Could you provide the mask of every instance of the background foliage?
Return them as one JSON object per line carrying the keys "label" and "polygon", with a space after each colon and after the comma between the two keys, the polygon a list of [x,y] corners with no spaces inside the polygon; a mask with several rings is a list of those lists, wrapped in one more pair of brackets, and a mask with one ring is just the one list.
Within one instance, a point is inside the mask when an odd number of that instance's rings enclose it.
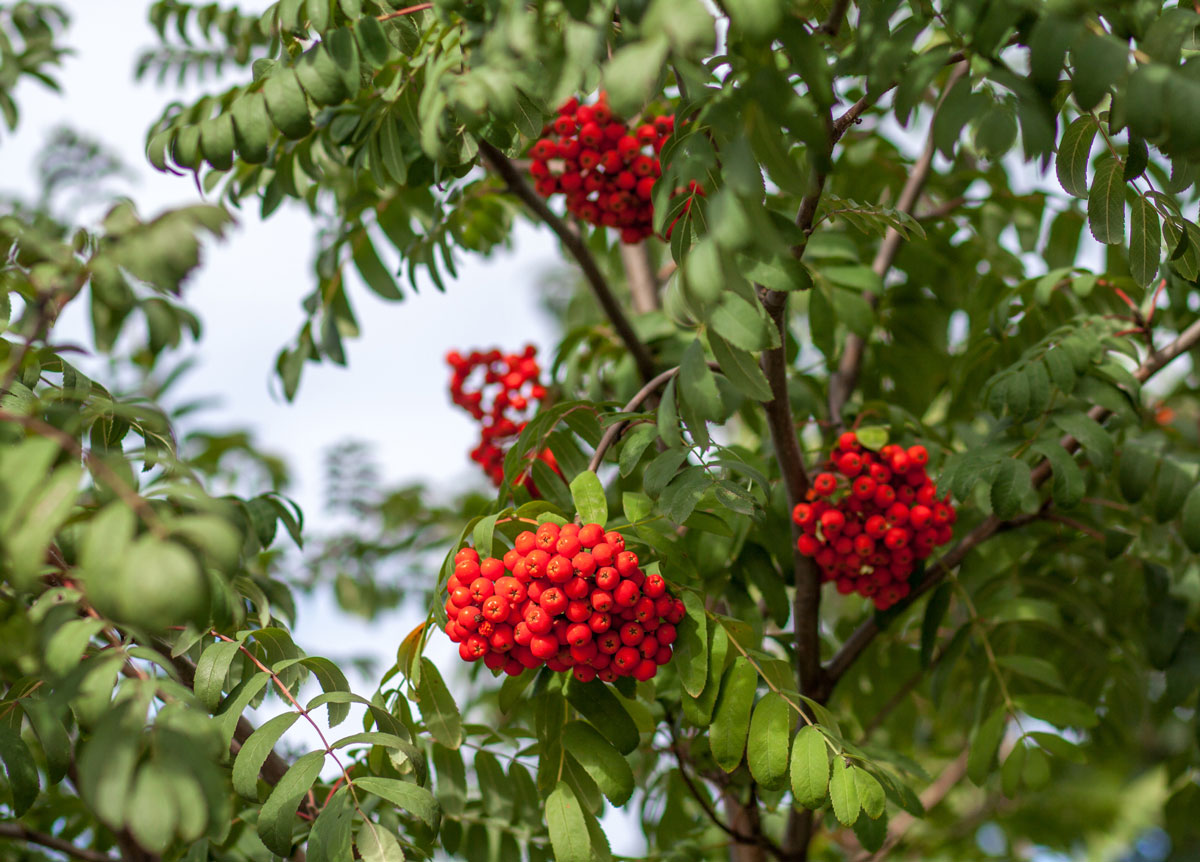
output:
{"label": "background foliage", "polygon": [[[977,0],[882,2],[455,0],[404,8],[369,0],[282,0],[253,15],[230,5],[160,1],[149,10],[162,41],[135,60],[138,73],[170,84],[239,69],[238,86],[166,108],[146,137],[150,163],[193,178],[207,201],[147,217],[117,198],[97,224],[72,224],[62,194],[97,194],[117,165],[86,138],[65,131],[46,148],[38,200],[8,200],[0,217],[0,762],[0,837],[33,858],[214,859],[610,859],[602,814],[621,806],[640,820],[648,859],[865,859],[877,852],[933,860],[1056,852],[1072,858],[1189,859],[1200,853],[1196,710],[1200,673],[1200,465],[1196,358],[1200,244],[1195,183],[1200,147],[1197,13],[1187,4]],[[331,456],[329,496],[352,526],[312,530],[285,496],[286,468],[247,435],[176,431],[182,417],[161,407],[180,345],[201,335],[182,297],[205,242],[226,232],[239,207],[274,212],[290,200],[312,213],[317,246],[304,326],[279,354],[275,372],[292,399],[310,362],[346,363],[359,291],[398,301],[426,274],[443,290],[460,257],[505,245],[519,217],[549,225],[580,272],[546,288],[563,333],[551,362],[555,397],[510,450],[500,493],[433,498],[423,487],[380,488],[361,449]],[[507,547],[521,518],[561,518],[602,509],[687,601],[675,660],[650,683],[583,686],[548,673],[497,680],[433,664],[422,652],[444,618],[438,595],[457,545]],[[789,514],[835,433],[849,425],[899,443],[925,441],[960,512],[956,543],[916,576],[910,599],[886,613],[821,590],[815,571],[795,550]],[[658,229],[681,216],[669,240],[621,250],[605,232],[567,224],[530,192],[521,154],[565,97],[603,87],[621,112],[676,114],[654,200]],[[354,693],[336,663],[304,653],[291,636],[297,591],[331,588],[345,610],[367,617],[416,593],[428,595],[429,621],[404,637],[374,692]],[[52,86],[67,17],[51,3],[0,3],[0,111],[11,130],[34,80]],[[69,303],[88,307],[94,353],[114,357],[111,380],[86,378],[54,330]],[[592,469],[604,480],[605,498],[577,507],[568,483]],[[548,446],[564,476],[534,462],[538,500],[517,480]],[[296,752],[288,734],[305,721],[322,745]],[[675,191],[694,179],[707,192],[685,214]],[[245,714],[269,699],[278,714],[257,726]]]}

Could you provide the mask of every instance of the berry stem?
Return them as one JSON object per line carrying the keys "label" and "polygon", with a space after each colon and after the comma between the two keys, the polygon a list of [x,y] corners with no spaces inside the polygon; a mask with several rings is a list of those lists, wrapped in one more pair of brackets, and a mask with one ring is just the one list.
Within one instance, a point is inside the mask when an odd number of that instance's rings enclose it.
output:
{"label": "berry stem", "polygon": [[377,20],[382,22],[433,8],[433,2],[426,2],[400,9],[393,12],[378,16]]}
{"label": "berry stem", "polygon": [[648,381],[654,378],[656,371],[655,363],[647,348],[637,335],[582,237],[568,226],[566,222],[549,208],[545,202],[527,182],[522,174],[502,152],[484,140],[479,140],[479,149],[483,162],[506,183],[509,191],[515,195],[557,235],[564,248],[576,259],[592,291],[622,342],[633,358],[642,379]]}

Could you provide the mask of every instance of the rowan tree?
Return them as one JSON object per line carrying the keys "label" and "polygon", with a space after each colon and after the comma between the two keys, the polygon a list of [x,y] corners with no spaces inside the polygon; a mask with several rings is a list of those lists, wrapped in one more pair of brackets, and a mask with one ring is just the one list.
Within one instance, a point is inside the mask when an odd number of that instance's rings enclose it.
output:
{"label": "rowan tree", "polygon": [[[165,82],[232,72],[237,84],[188,104],[173,100],[147,134],[146,158],[203,191],[204,202],[147,217],[119,199],[98,224],[75,225],[40,202],[8,201],[0,218],[0,761],[0,839],[22,858],[105,860],[610,860],[605,824],[640,823],[644,860],[962,859],[988,855],[1184,860],[1200,854],[1196,708],[1200,668],[1200,419],[1197,167],[1200,157],[1199,15],[1187,4],[1152,2],[657,0],[442,0],[402,8],[385,0],[280,0],[253,14],[229,4],[159,0],[148,11],[162,41],[137,60],[138,74]],[[153,389],[84,376],[54,330],[67,304],[88,305],[94,351],[155,380],[201,328],[183,300],[202,247],[247,206],[269,215],[285,204],[307,208],[317,226],[305,325],[277,357],[282,391],[297,399],[308,363],[349,363],[364,291],[392,300],[429,283],[455,302],[455,260],[504,247],[525,220],[555,236],[567,275],[545,288],[562,335],[483,421],[480,485],[461,493],[377,487],[356,448],[337,453],[332,497],[357,523],[339,534],[312,525],[279,491],[283,467],[249,439],[180,432]],[[613,558],[626,598],[661,589],[672,599],[622,644],[654,644],[618,674],[581,630],[558,652],[478,635],[542,613],[553,564],[580,594],[594,588],[617,533],[636,560]],[[427,622],[394,635],[398,657],[371,692],[353,693],[342,669],[293,641],[296,592],[333,586],[345,610],[367,616],[406,599],[426,603]],[[0,3],[0,111],[11,129],[36,80],[53,83],[68,17],[53,3]],[[467,345],[445,370],[460,404],[474,410],[468,372],[497,361],[491,384],[524,367],[523,333],[497,332],[495,345]],[[81,138],[61,138],[47,152],[46,183],[88,182],[110,168]],[[578,522],[594,552],[549,565],[529,556],[539,536],[566,537]],[[224,495],[230,450],[255,463],[260,485],[244,497]],[[425,646],[450,634],[476,662],[432,662]],[[320,736],[319,748],[295,751],[302,723]],[[247,713],[264,702],[277,715],[257,725]]]}

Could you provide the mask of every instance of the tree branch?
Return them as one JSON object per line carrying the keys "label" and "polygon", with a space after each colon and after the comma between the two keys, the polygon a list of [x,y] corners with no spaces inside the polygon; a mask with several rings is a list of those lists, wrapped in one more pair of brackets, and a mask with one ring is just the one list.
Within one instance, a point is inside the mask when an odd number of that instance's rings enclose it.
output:
{"label": "tree branch", "polygon": [[[935,586],[976,547],[999,532],[1017,527],[1041,517],[1041,512],[1004,521],[993,515],[982,521],[931,566],[922,582],[915,587],[905,601],[902,607],[909,607],[917,599]],[[836,684],[881,631],[877,618],[872,617],[861,624],[844,643],[824,669],[828,687],[824,693],[827,698]],[[1200,320],[1197,320],[1177,336],[1170,344],[1148,355],[1134,372],[1134,377],[1143,383],[1179,356],[1200,344]],[[1033,469],[1031,477],[1034,488],[1040,487],[1053,474],[1049,460],[1043,460]],[[1073,454],[1082,445],[1072,435],[1064,435],[1059,442],[1066,451]],[[1103,423],[1112,412],[1098,405],[1089,409],[1088,416],[1094,420]]]}
{"label": "tree branch", "polygon": [[[628,413],[635,410],[660,387],[664,385],[680,371],[679,367],[674,367],[655,376],[640,389],[621,410],[622,413]],[[624,420],[613,424],[607,429],[598,444],[588,467],[590,471],[595,472],[599,467],[607,451],[620,436],[629,424],[629,420]]]}
{"label": "tree branch", "polygon": [[816,28],[818,32],[822,32],[827,34],[832,37],[837,37],[848,11],[850,0],[834,0],[829,13],[825,21]]}
{"label": "tree branch", "polygon": [[619,246],[620,254],[631,296],[634,311],[640,314],[658,310],[661,306],[657,280],[652,268],[648,248],[645,242],[630,244],[621,242]]}
{"label": "tree branch", "polygon": [[551,210],[506,156],[486,141],[479,141],[479,150],[484,162],[507,184],[509,191],[515,195],[555,232],[562,244],[578,263],[595,297],[634,360],[642,379],[647,381],[654,377],[656,369],[654,361],[645,345],[640,341],[593,256],[580,236],[571,230],[564,220]]}
{"label": "tree branch", "polygon": [[45,847],[86,862],[119,862],[116,858],[95,850],[79,847],[64,839],[28,828],[19,823],[0,823],[0,838],[8,838]]}
{"label": "tree branch", "polygon": [[[856,123],[863,114],[877,103],[883,95],[897,87],[900,82],[896,81],[878,92],[866,94],[862,97],[833,122],[833,138],[835,142],[841,138],[850,127]],[[963,61],[968,57],[964,51],[957,51],[949,56],[946,61],[946,65],[954,65]]]}
{"label": "tree branch", "polygon": [[[848,333],[838,369],[830,378],[828,394],[828,411],[830,420],[836,428],[842,426],[842,411],[857,385],[865,344],[864,339],[854,333]],[[896,204],[896,210],[911,215],[930,175],[936,148],[933,130],[933,124],[937,111],[937,107],[930,121],[930,129],[923,152],[911,169]],[[872,269],[882,282],[893,265],[903,240],[902,234],[893,227],[889,227],[874,259]],[[938,103],[938,107],[952,88],[967,72],[968,63],[962,62],[956,66],[947,81]],[[869,291],[863,295],[873,309],[877,304],[878,298]]]}

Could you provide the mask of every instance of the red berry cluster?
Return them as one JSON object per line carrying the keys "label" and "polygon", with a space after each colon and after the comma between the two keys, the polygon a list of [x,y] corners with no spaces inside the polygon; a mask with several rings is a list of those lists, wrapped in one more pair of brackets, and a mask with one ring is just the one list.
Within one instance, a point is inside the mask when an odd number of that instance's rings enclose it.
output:
{"label": "red berry cluster", "polygon": [[815,559],[822,571],[823,581],[835,581],[839,594],[857,593],[872,598],[878,610],[886,610],[910,593],[909,578],[917,561],[929,557],[935,547],[951,540],[956,511],[947,498],[938,500],[936,487],[924,470],[929,456],[924,446],[885,445],[877,454],[863,447],[853,431],[842,434],[824,472],[814,477],[808,501],[796,504],[792,519],[804,530],[797,543],[800,552]]}
{"label": "red berry cluster", "polygon": [[635,244],[653,234],[652,188],[662,172],[658,154],[674,127],[674,116],[660,116],[631,130],[630,124],[614,115],[601,91],[597,103],[582,106],[574,97],[558,109],[558,117],[543,129],[541,138],[532,145],[530,171],[534,178],[537,192],[546,198],[558,192],[566,195],[568,211],[585,221],[598,226],[620,228],[621,241]]}
{"label": "red berry cluster", "polygon": [[626,550],[621,533],[604,531],[602,526],[546,523],[516,536],[515,547],[500,558],[481,559],[475,550],[466,546],[456,554],[454,574],[449,578],[446,633],[459,647],[460,656],[470,663],[482,658],[488,668],[515,675],[544,664],[554,671],[572,670],[576,678],[585,683],[597,677],[608,683],[623,675],[646,681],[671,659],[677,624],[684,615],[684,603],[670,595],[662,575],[642,573],[637,555]]}
{"label": "red berry cluster", "polygon": [[[503,463],[507,446],[517,438],[546,394],[546,389],[538,381],[540,370],[534,346],[528,344],[521,353],[502,354],[500,350],[472,351],[465,357],[457,351],[451,351],[445,358],[453,370],[450,385],[452,401],[481,423],[480,442],[470,453],[471,459],[479,464],[498,487],[504,479]],[[540,456],[554,467],[553,457],[548,450]]]}

